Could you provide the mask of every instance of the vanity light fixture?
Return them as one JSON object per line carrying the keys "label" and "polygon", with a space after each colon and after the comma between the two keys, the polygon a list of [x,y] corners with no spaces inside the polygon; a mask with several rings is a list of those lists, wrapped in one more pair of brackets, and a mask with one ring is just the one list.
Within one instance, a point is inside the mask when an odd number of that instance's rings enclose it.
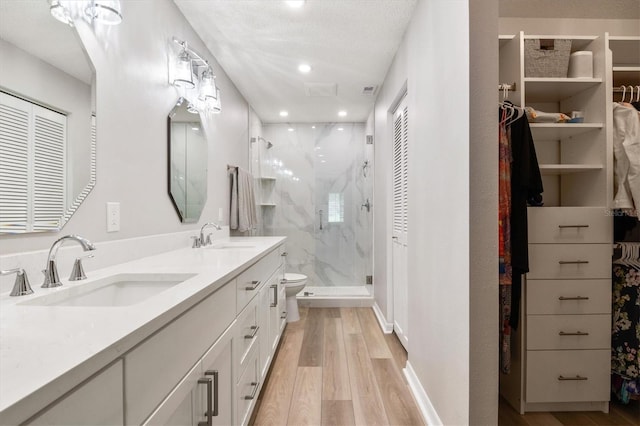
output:
{"label": "vanity light fixture", "polygon": [[220,90],[216,85],[214,72],[208,61],[193,49],[184,41],[179,40],[174,37],[172,41],[179,47],[179,50],[174,50],[175,59],[171,68],[170,66],[170,76],[169,80],[172,85],[182,90],[181,96],[185,98],[189,101],[191,110],[201,112],[210,112],[216,114],[221,113],[221,105]]}
{"label": "vanity light fixture", "polygon": [[50,12],[53,17],[57,20],[63,23],[68,25],[73,26],[73,20],[71,15],[70,2],[69,0],[50,0]]}
{"label": "vanity light fixture", "polygon": [[85,15],[90,19],[106,25],[119,25],[122,21],[122,17],[120,1],[118,0],[91,0],[85,9]]}

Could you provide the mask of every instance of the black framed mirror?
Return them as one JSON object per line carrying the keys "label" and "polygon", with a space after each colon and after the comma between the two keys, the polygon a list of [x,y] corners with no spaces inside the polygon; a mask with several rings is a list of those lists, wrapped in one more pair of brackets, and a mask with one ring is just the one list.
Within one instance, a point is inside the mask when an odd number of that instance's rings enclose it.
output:
{"label": "black framed mirror", "polygon": [[208,147],[205,132],[199,111],[195,108],[184,98],[180,98],[168,116],[168,142],[169,174],[168,178],[169,188],[169,195],[182,223],[193,223],[198,222],[207,198]]}

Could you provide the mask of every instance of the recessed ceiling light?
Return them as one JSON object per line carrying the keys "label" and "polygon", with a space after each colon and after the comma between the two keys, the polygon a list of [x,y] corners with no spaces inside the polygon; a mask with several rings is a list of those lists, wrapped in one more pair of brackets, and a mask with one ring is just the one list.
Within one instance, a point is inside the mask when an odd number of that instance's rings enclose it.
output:
{"label": "recessed ceiling light", "polygon": [[289,133],[290,132],[293,132],[295,130],[292,128],[288,128]]}
{"label": "recessed ceiling light", "polygon": [[292,8],[300,8],[304,6],[305,0],[288,0],[284,2]]}
{"label": "recessed ceiling light", "polygon": [[303,63],[298,66],[299,73],[300,72],[305,74],[310,72],[311,70],[311,66],[307,64]]}
{"label": "recessed ceiling light", "polygon": [[326,160],[322,160],[319,162],[323,163],[326,163]]}
{"label": "recessed ceiling light", "polygon": [[280,111],[279,115],[282,117],[287,117],[289,115],[288,112],[283,110],[284,111]]}
{"label": "recessed ceiling light", "polygon": [[321,158],[325,156],[322,154],[318,154],[318,158],[319,157]]}
{"label": "recessed ceiling light", "polygon": [[340,117],[345,117],[347,114],[347,112],[343,110],[344,111],[339,111],[338,114]]}
{"label": "recessed ceiling light", "polygon": [[339,131],[343,131],[344,129],[341,127],[340,126],[337,130]]}
{"label": "recessed ceiling light", "polygon": [[316,127],[315,125],[310,128],[314,129],[316,128]]}

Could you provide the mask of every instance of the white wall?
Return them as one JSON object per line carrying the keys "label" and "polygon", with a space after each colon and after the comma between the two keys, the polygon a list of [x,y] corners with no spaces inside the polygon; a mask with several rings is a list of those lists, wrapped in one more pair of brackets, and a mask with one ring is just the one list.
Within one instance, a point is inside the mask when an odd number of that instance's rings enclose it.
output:
{"label": "white wall", "polygon": [[[168,84],[167,69],[168,44],[173,36],[188,41],[190,45],[210,59],[222,94],[222,114],[210,116],[207,121],[209,181],[207,203],[200,219],[200,224],[218,217],[218,208],[223,206],[226,224],[228,220],[228,179],[225,166],[232,164],[248,168],[248,104],[203,44],[172,1],[168,0],[122,1],[123,23],[115,27],[98,26],[94,29],[84,22],[77,23],[78,31],[97,72],[97,185],[60,233],[0,236],[0,251],[4,254],[48,248],[61,235],[80,234],[95,242],[198,229],[198,224],[182,225],[168,195],[167,116],[180,94]],[[121,232],[106,233],[106,201],[121,202]]]}
{"label": "white wall", "polygon": [[[497,236],[495,220],[497,216],[497,168],[495,144],[495,95],[483,88],[488,84],[494,92],[497,79],[497,1],[482,1],[482,10],[470,0],[431,0],[419,2],[404,40],[389,70],[375,107],[376,150],[375,269],[375,299],[389,323],[392,318],[390,278],[390,206],[391,110],[406,81],[408,95],[409,121],[409,235],[408,243],[409,323],[413,325],[408,344],[409,363],[425,393],[426,411],[431,414],[430,422],[453,425],[497,423],[497,298]],[[489,291],[482,301],[495,297],[484,309],[471,310],[470,301],[479,289]],[[471,340],[472,322],[480,321],[483,333]],[[483,46],[484,52],[470,51],[470,22],[474,29],[473,47]],[[471,154],[480,154],[479,163],[470,168]],[[480,64],[489,65],[486,70],[475,69]],[[471,105],[470,94],[480,96]],[[472,354],[475,350],[489,351],[485,354]],[[470,113],[472,107],[483,111]]]}

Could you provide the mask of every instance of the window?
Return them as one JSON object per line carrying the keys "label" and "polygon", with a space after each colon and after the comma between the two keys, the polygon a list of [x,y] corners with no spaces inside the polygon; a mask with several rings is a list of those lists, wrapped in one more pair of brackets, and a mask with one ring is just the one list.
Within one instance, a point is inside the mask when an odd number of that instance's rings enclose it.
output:
{"label": "window", "polygon": [[344,222],[344,193],[329,193],[328,204],[328,223],[335,223]]}

